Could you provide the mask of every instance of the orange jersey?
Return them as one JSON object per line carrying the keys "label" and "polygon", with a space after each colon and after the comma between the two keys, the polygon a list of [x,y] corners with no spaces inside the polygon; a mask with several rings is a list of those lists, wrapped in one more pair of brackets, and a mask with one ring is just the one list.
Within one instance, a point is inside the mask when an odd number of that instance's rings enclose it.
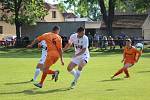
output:
{"label": "orange jersey", "polygon": [[58,49],[62,48],[62,38],[57,34],[56,34],[49,32],[50,33],[46,33],[38,37],[37,38],[38,42],[39,41],[45,40],[47,45],[47,51],[49,56],[55,56],[59,57],[59,54]]}
{"label": "orange jersey", "polygon": [[137,50],[133,47],[132,46],[129,50],[126,46],[124,49],[124,52],[125,62],[130,62],[128,63],[134,64],[136,60],[137,54],[140,55],[141,53],[141,52]]}

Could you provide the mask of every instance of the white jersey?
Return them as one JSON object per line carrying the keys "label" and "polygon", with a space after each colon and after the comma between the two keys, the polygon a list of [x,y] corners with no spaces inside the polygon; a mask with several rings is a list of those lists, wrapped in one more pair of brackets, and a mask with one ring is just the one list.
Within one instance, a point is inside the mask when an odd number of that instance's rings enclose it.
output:
{"label": "white jersey", "polygon": [[45,40],[42,40],[39,44],[41,47],[42,52],[43,51],[47,51],[47,45]]}
{"label": "white jersey", "polygon": [[44,64],[45,60],[46,60],[47,52],[47,45],[45,40],[43,40],[38,44],[41,46],[42,54],[39,62],[40,64]]}
{"label": "white jersey", "polygon": [[[75,54],[79,54],[77,53],[82,52],[80,51],[84,48],[86,48],[86,50],[84,54],[83,55],[85,55],[85,54],[89,57],[90,56],[89,53],[89,48],[88,50],[89,42],[88,38],[85,34],[82,38],[78,38],[77,35],[77,33],[73,34],[70,36],[69,42],[70,42],[74,45],[75,49]],[[81,55],[81,56],[82,56],[82,55]]]}

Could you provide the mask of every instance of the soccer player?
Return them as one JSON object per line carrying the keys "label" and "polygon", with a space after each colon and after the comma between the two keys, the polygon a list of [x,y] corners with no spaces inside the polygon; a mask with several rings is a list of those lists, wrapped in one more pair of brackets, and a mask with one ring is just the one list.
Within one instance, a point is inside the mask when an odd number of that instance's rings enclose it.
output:
{"label": "soccer player", "polygon": [[124,72],[126,74],[125,78],[129,78],[130,76],[128,72],[128,68],[132,67],[134,64],[138,62],[140,55],[141,57],[141,52],[137,50],[136,49],[136,48],[131,45],[132,43],[133,42],[129,39],[126,40],[126,45],[124,49],[123,55],[123,59],[122,62],[124,62],[124,66],[114,74],[111,78],[112,79],[116,76]]}
{"label": "soccer player", "polygon": [[[80,76],[81,71],[82,71],[84,66],[86,65],[88,61],[90,56],[88,48],[89,42],[88,43],[88,38],[85,34],[85,29],[81,27],[79,29],[78,27],[77,33],[71,35],[67,45],[64,47],[63,51],[65,51],[70,48],[73,43],[75,50],[75,54],[69,64],[67,68],[68,72],[70,72],[74,77],[74,79],[71,84],[71,88],[74,88],[76,84],[78,79]],[[78,68],[76,71],[75,68],[77,65],[78,67]]]}
{"label": "soccer player", "polygon": [[47,51],[47,45],[45,41],[46,40],[42,40],[42,41],[38,43],[38,48],[40,48],[42,52],[42,53],[39,63],[38,63],[35,71],[34,78],[30,80],[32,81],[36,81],[37,78],[40,73],[40,72],[42,69],[44,65],[45,59],[46,61]]}
{"label": "soccer player", "polygon": [[54,26],[56,27],[53,27],[52,32],[44,33],[43,35],[39,36],[29,45],[26,47],[30,48],[36,43],[40,41],[45,40],[47,45],[47,56],[44,64],[42,77],[40,82],[37,84],[33,84],[36,86],[40,88],[42,88],[44,81],[47,75],[48,74],[52,74],[52,75],[54,74],[55,83],[58,79],[59,71],[57,71],[49,70],[50,66],[51,66],[56,63],[59,58],[61,58],[61,64],[64,65],[64,63],[62,53],[62,40],[60,36],[58,35],[60,31],[60,28],[58,26]]}

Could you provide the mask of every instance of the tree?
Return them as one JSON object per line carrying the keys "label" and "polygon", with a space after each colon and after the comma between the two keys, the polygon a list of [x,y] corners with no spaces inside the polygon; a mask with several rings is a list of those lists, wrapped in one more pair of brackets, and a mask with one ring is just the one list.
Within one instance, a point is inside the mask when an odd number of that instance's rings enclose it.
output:
{"label": "tree", "polygon": [[137,13],[143,13],[147,12],[150,8],[150,0],[121,0],[121,1],[124,5],[129,7],[130,9],[131,10]]}
{"label": "tree", "polygon": [[63,2],[61,2],[63,1],[59,2],[57,6],[59,10],[59,11],[63,13],[67,11],[67,9]]}
{"label": "tree", "polygon": [[97,0],[99,1],[99,5],[101,9],[101,14],[102,12],[104,22],[106,26],[107,32],[108,35],[112,36],[113,35],[112,32],[112,25],[114,16],[115,6],[116,0],[109,0],[108,3],[108,11],[106,7],[107,4],[103,1],[105,0]]}
{"label": "tree", "polygon": [[1,0],[0,2],[2,5],[0,10],[2,10],[2,18],[0,19],[4,19],[3,20],[12,24],[15,24],[16,28],[16,34],[17,38],[16,45],[19,46],[20,46],[20,42],[21,38],[20,36],[21,32],[20,30],[22,25],[25,24],[34,24],[38,21],[44,18],[44,17],[47,13],[47,12],[44,6],[44,1],[42,0]]}
{"label": "tree", "polygon": [[[114,14],[115,7],[116,1],[117,0],[75,0],[77,1],[73,0],[65,0],[64,2],[70,5],[68,6],[71,7],[72,7],[72,5],[76,8],[75,11],[77,11],[80,15],[82,17],[86,16],[92,19],[91,16],[94,17],[96,16],[94,15],[98,15],[95,17],[100,19],[101,18],[100,15],[101,13],[103,16],[103,20],[106,26],[107,31],[108,35],[111,35],[112,37],[112,25]],[[99,13],[98,11],[99,9]]]}
{"label": "tree", "polygon": [[93,1],[89,0],[92,2],[90,2],[87,0],[65,0],[62,2],[60,3],[62,4],[67,8],[65,9],[69,9],[69,11],[75,12],[73,13],[82,18],[83,17],[87,17],[92,20],[95,21],[102,19],[101,18],[100,9],[96,2],[95,1],[97,0],[91,0]]}

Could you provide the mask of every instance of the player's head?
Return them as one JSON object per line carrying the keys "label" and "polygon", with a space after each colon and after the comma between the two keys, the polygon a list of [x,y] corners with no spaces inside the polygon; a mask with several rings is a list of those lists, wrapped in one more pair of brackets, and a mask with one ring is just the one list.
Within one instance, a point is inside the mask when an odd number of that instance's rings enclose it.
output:
{"label": "player's head", "polygon": [[82,27],[80,27],[77,29],[78,37],[83,37],[83,36],[85,33],[85,29]]}
{"label": "player's head", "polygon": [[58,26],[54,26],[52,30],[53,32],[54,33],[59,34],[60,30],[60,27]]}
{"label": "player's head", "polygon": [[132,46],[132,42],[131,39],[127,39],[126,42],[126,46]]}

